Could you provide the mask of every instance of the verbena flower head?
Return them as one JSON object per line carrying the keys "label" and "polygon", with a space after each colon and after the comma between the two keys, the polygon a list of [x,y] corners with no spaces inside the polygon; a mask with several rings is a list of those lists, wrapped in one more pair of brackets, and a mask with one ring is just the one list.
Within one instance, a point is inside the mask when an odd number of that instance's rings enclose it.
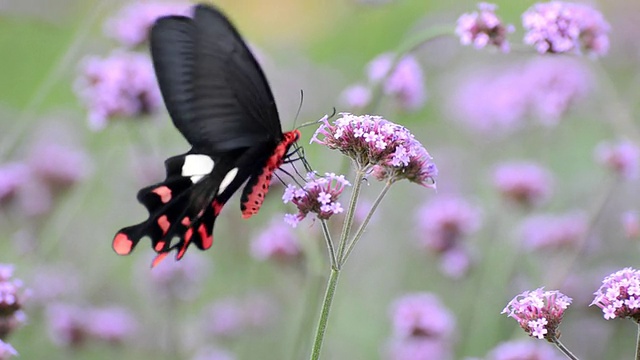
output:
{"label": "verbena flower head", "polygon": [[18,353],[12,345],[1,340],[0,341],[0,360],[7,360],[13,357],[18,356]]}
{"label": "verbena flower head", "polygon": [[121,307],[111,306],[113,307],[96,308],[87,310],[86,317],[87,321],[87,332],[95,339],[103,341],[112,344],[118,344],[124,342],[134,334],[138,327],[137,321],[131,312]]}
{"label": "verbena flower head", "polygon": [[479,12],[465,13],[459,17],[455,31],[463,45],[472,45],[478,49],[491,45],[495,46],[505,53],[509,51],[509,45],[506,38],[508,33],[515,31],[513,25],[504,25],[500,19],[495,15],[496,5],[482,2],[478,4]]}
{"label": "verbena flower head", "polygon": [[624,179],[634,179],[638,177],[638,171],[640,163],[640,150],[635,144],[630,141],[623,140],[616,143],[608,142],[603,142],[596,147],[595,154],[596,160],[601,164],[606,167],[619,176]]}
{"label": "verbena flower head", "polygon": [[426,91],[424,87],[424,76],[421,67],[413,55],[406,55],[397,61],[394,68],[392,69],[396,55],[390,53],[382,54],[375,58],[368,64],[367,71],[369,79],[373,84],[384,80],[383,90],[386,95],[393,96],[397,99],[401,107],[407,110],[416,110],[420,108],[426,100]]}
{"label": "verbena flower head", "polygon": [[527,207],[539,204],[545,200],[550,196],[553,181],[551,173],[546,169],[536,163],[526,162],[501,163],[495,170],[493,176],[494,185],[504,197],[516,203]]}
{"label": "verbena flower head", "polygon": [[400,298],[393,303],[391,309],[391,314],[394,336],[398,338],[419,338],[442,339],[450,339],[454,333],[455,327],[455,318],[451,312],[445,307],[435,295],[428,293],[413,293]]}
{"label": "verbena flower head", "polygon": [[191,15],[191,5],[187,2],[146,1],[132,3],[125,6],[114,16],[106,21],[104,28],[104,33],[109,37],[113,38],[125,46],[130,47],[134,47],[142,44],[147,41],[151,27],[159,17],[171,15],[180,15],[187,16]]}
{"label": "verbena flower head", "polygon": [[405,339],[392,339],[387,345],[385,349],[385,355],[384,359],[389,360],[450,360],[454,359],[453,354],[453,349],[451,344],[446,342],[430,339],[409,338]]}
{"label": "verbena flower head", "polygon": [[[187,301],[193,299],[200,293],[207,274],[211,274],[211,262],[206,259],[203,255],[198,254],[177,262],[164,261],[154,267],[151,271],[141,272],[152,279],[140,279],[143,283],[152,285],[152,298],[168,299],[170,301]],[[144,259],[143,266],[148,267],[149,263],[148,259]]]}
{"label": "verbena flower head", "polygon": [[162,105],[162,98],[155,77],[149,56],[139,53],[120,51],[116,51],[105,58],[90,56],[84,59],[81,65],[81,73],[75,84],[75,90],[83,103],[89,108],[89,125],[94,130],[100,130],[106,127],[108,120],[121,117],[134,117],[156,112]]}
{"label": "verbena flower head", "polygon": [[326,220],[335,214],[342,213],[344,210],[341,204],[337,201],[344,188],[351,185],[343,175],[337,175],[333,173],[326,173],[324,177],[318,177],[315,173],[311,172],[306,175],[307,182],[300,189],[298,186],[290,184],[286,188],[282,198],[285,204],[289,202],[293,203],[298,209],[298,214],[285,214],[285,222],[294,227],[310,213],[315,213],[319,219]]}
{"label": "verbena flower head", "polygon": [[23,310],[26,294],[21,280],[13,278],[13,273],[14,269],[13,265],[5,264],[0,264],[0,338],[3,339],[26,321],[26,317]]}
{"label": "verbena flower head", "polygon": [[627,267],[608,276],[603,280],[600,288],[594,293],[595,297],[593,301],[590,305],[595,305],[601,308],[605,319],[609,320],[616,318],[630,318],[638,322],[640,321],[640,271]]}
{"label": "verbena flower head", "polygon": [[8,200],[16,194],[21,184],[25,183],[30,175],[29,167],[25,164],[21,163],[7,163],[0,166],[0,203]]}
{"label": "verbena flower head", "polygon": [[417,141],[408,129],[387,120],[379,116],[364,115],[358,116],[347,113],[340,113],[339,117],[330,124],[326,115],[321,121],[322,123],[313,136],[311,141],[324,145],[331,149],[338,150],[355,161],[359,168],[369,170],[378,165],[375,174],[378,179],[394,181],[406,179],[424,186],[434,188],[437,169],[431,157],[421,143]]}
{"label": "verbena flower head", "polygon": [[371,89],[364,85],[360,84],[356,84],[348,87],[341,93],[340,97],[341,101],[347,108],[352,109],[362,109],[368,105],[371,100]]}
{"label": "verbena flower head", "polygon": [[302,254],[302,249],[297,237],[290,227],[287,226],[279,220],[273,222],[266,228],[261,230],[258,236],[252,240],[250,247],[251,255],[255,258],[262,261],[270,259],[281,262],[296,261]]}
{"label": "verbena flower head", "polygon": [[557,339],[561,336],[558,329],[565,311],[571,303],[572,299],[558,291],[544,291],[542,287],[532,291],[526,291],[518,295],[511,300],[501,313],[515,319],[525,331],[530,336],[548,340]]}
{"label": "verbena flower head", "polygon": [[625,236],[629,239],[636,239],[640,238],[640,218],[637,211],[630,210],[623,213],[621,220],[624,231]]}
{"label": "verbena flower head", "polygon": [[610,27],[600,12],[587,5],[558,1],[535,4],[522,15],[523,26],[527,32],[524,39],[525,43],[534,46],[539,53],[564,53],[568,52],[579,53],[583,50],[594,56],[602,56],[608,52],[609,42],[608,34]]}
{"label": "verbena flower head", "polygon": [[459,247],[463,238],[473,233],[479,229],[482,220],[480,211],[463,198],[451,196],[436,198],[423,206],[418,210],[416,220],[419,233],[419,237],[422,245],[431,250],[438,253],[444,253],[452,249]]}
{"label": "verbena flower head", "polygon": [[520,233],[525,247],[530,250],[553,249],[564,247],[570,247],[578,244],[587,232],[588,222],[585,214],[581,212],[573,212],[560,215],[546,214],[532,216],[526,219],[520,227]]}
{"label": "verbena flower head", "polygon": [[557,352],[554,348],[542,343],[523,340],[516,340],[502,343],[495,347],[488,355],[486,359],[489,360],[560,360],[567,359],[563,355]]}

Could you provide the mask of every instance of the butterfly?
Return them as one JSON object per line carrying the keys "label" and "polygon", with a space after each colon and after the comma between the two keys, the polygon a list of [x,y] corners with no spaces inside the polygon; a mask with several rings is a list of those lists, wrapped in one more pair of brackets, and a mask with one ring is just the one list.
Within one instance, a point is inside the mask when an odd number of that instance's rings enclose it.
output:
{"label": "butterfly", "polygon": [[163,182],[143,188],[138,193],[137,198],[149,211],[148,219],[136,225],[123,228],[114,236],[112,247],[118,255],[128,255],[145,235],[150,237],[153,248],[157,254],[151,265],[156,266],[172,251],[177,251],[176,260],[182,259],[189,245],[194,244],[201,250],[209,249],[213,242],[213,229],[215,221],[227,201],[245,183],[241,197],[241,210],[244,218],[249,218],[258,212],[268,191],[272,175],[290,155],[289,150],[300,137],[299,129],[283,133],[274,98],[262,69],[233,25],[219,10],[209,5],[199,4],[194,7],[193,17],[171,16],[159,18],[150,30],[150,47],[155,72],[166,107],[175,126],[191,145],[191,150],[165,160],[166,178]]}

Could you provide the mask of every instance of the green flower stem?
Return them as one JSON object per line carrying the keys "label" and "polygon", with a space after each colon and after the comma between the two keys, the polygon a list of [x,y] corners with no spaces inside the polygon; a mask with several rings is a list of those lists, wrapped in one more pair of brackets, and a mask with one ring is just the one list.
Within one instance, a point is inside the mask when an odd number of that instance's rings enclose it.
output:
{"label": "green flower stem", "polygon": [[332,268],[330,277],[329,278],[325,294],[321,313],[317,328],[313,347],[311,356],[311,360],[319,360],[321,349],[327,325],[329,315],[339,276],[340,269]]}
{"label": "green flower stem", "polygon": [[550,341],[568,358],[574,360],[579,360],[579,358],[574,355],[568,348],[566,348],[564,344],[560,342],[560,340],[555,337],[553,337]]}
{"label": "green flower stem", "polygon": [[388,180],[383,189],[378,196],[374,202],[372,206],[365,219],[358,230],[353,239],[349,244],[347,248],[346,252],[343,257],[339,261],[339,267],[341,268],[344,264],[352,251],[355,245],[361,237],[364,231],[372,217],[378,206],[387,193],[391,186],[394,182]]}
{"label": "green flower stem", "polygon": [[640,360],[640,322],[637,322],[638,328],[637,338],[636,343],[636,351],[635,358],[636,360]]}
{"label": "green flower stem", "polygon": [[[338,260],[343,258],[345,251],[347,242],[353,221],[354,216],[358,198],[361,190],[361,186],[366,174],[365,170],[361,168],[358,168],[354,182],[354,186],[348,208],[346,213],[341,235],[337,257]],[[341,263],[339,262],[336,265],[339,271]]]}
{"label": "green flower stem", "polygon": [[320,221],[324,236],[327,246],[330,258],[331,266],[332,269],[338,267],[337,262],[337,260],[330,232],[328,228],[326,220],[322,219]]}

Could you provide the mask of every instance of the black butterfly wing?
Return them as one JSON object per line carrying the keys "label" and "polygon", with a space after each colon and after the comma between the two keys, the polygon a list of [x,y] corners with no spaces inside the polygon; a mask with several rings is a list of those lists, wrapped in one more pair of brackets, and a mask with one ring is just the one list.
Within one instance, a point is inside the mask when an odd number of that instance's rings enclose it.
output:
{"label": "black butterfly wing", "polygon": [[241,37],[226,17],[216,9],[207,5],[196,5],[193,18],[174,16],[159,19],[151,31],[151,51],[158,81],[167,108],[175,125],[190,143],[200,151],[216,153],[252,146],[259,142],[272,141],[278,142],[283,136],[273,95],[263,72]]}

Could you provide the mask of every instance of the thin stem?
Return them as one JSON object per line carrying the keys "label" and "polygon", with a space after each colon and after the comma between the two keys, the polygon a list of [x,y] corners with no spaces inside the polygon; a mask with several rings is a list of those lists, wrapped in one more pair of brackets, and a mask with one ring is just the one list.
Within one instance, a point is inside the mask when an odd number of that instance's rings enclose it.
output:
{"label": "thin stem", "polygon": [[560,342],[560,340],[554,337],[550,341],[568,358],[574,360],[579,360],[579,358],[574,355],[564,344]]}
{"label": "thin stem", "polygon": [[640,360],[640,322],[637,322],[638,328],[637,338],[636,343],[636,349],[635,358],[636,360]]}
{"label": "thin stem", "polygon": [[[365,171],[358,169],[356,175],[354,182],[354,186],[349,205],[345,218],[340,239],[339,247],[338,252],[337,259],[343,259],[347,241],[352,225],[356,207],[358,198],[361,190],[361,186],[365,176]],[[337,263],[338,269],[341,264],[340,262]]]}
{"label": "thin stem", "polygon": [[349,244],[346,252],[343,257],[339,261],[339,266],[342,267],[346,261],[356,244],[363,234],[365,229],[367,226],[378,206],[387,193],[393,183],[394,182],[388,181],[383,189],[375,200],[372,206],[363,222],[355,235],[353,239]]}
{"label": "thin stem", "polygon": [[311,360],[318,360],[319,358],[327,325],[329,315],[339,276],[339,269],[332,268],[330,278],[329,278],[325,294],[321,313],[317,328],[313,347],[311,356]]}
{"label": "thin stem", "polygon": [[320,221],[327,246],[330,258],[331,266],[332,270],[333,269],[337,268],[337,261],[332,239],[331,236],[326,220],[322,219]]}

